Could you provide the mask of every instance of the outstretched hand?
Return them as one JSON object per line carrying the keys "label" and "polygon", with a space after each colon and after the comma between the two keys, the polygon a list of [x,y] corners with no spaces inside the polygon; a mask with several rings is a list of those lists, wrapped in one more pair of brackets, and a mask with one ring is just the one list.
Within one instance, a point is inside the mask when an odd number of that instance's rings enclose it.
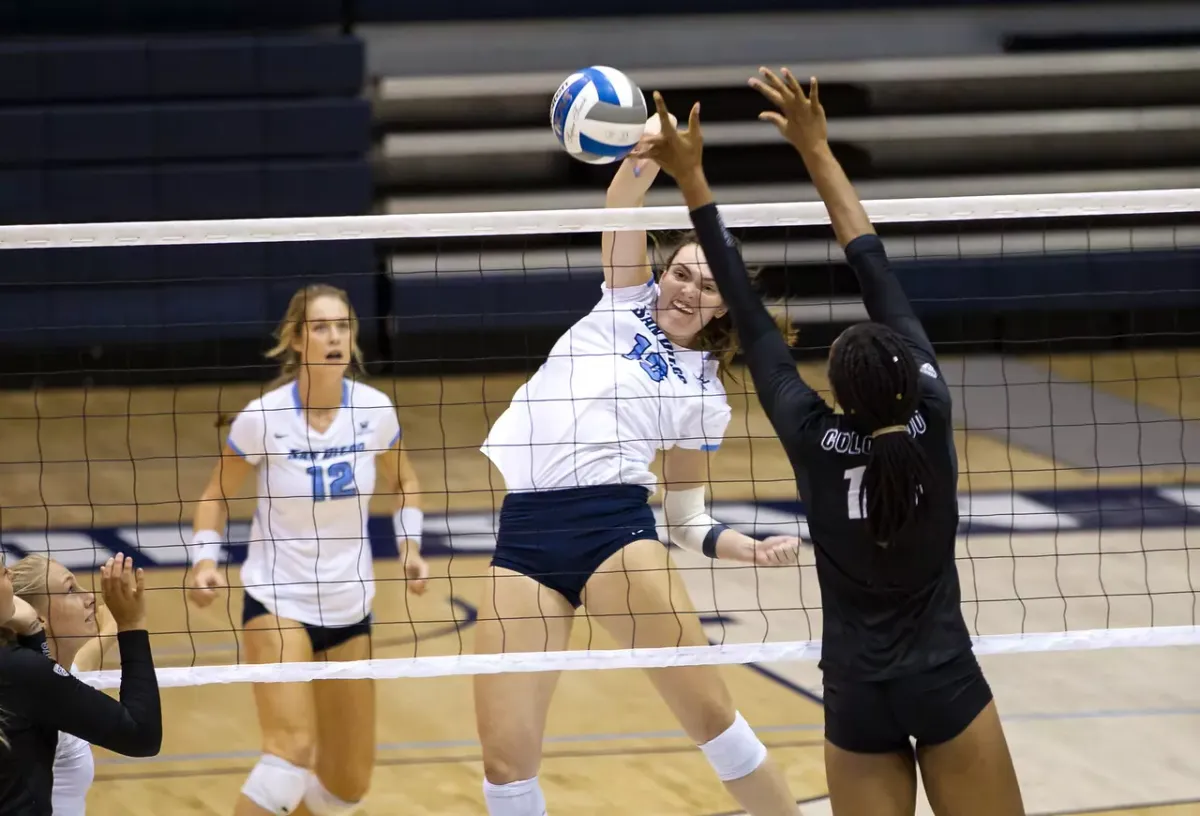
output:
{"label": "outstretched hand", "polygon": [[827,126],[825,114],[819,100],[817,78],[810,78],[810,93],[806,95],[798,80],[787,68],[781,68],[782,78],[763,66],[759,71],[763,79],[752,77],[748,83],[780,110],[759,113],[759,120],[772,122],[786,139],[800,152],[810,150],[827,141]]}
{"label": "outstretched hand", "polygon": [[703,138],[699,120],[700,106],[697,101],[690,110],[687,129],[681,132],[676,125],[676,119],[668,110],[661,94],[656,90],[653,96],[661,128],[659,133],[642,141],[630,155],[636,159],[650,159],[678,181],[702,170]]}

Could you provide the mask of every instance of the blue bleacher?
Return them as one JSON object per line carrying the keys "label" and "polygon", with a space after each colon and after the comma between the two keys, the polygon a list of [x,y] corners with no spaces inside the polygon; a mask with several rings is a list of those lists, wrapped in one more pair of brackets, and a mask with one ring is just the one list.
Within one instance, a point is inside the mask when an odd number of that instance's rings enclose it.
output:
{"label": "blue bleacher", "polygon": [[[362,97],[364,58],[362,42],[352,37],[317,35],[236,36],[136,38],[17,42],[0,45],[0,223],[36,223],[244,218],[363,214],[372,208],[372,179],[367,156],[371,131],[370,106]],[[0,342],[31,349],[116,344],[209,342],[264,338],[272,330],[293,290],[304,283],[323,281],[349,289],[368,331],[378,324],[374,253],[369,242],[337,242],[333,244],[200,246],[19,251],[1,254]]]}
{"label": "blue bleacher", "polygon": [[94,104],[0,110],[0,164],[21,166],[48,163],[149,161],[300,156],[362,156],[370,146],[370,108],[365,99],[320,98],[298,100],[236,101],[117,105]]}
{"label": "blue bleacher", "polygon": [[135,39],[0,43],[0,103],[101,101],[105,103],[133,100],[182,98],[312,96],[352,97],[360,93],[364,80],[364,45],[358,38],[325,35],[256,37],[243,36],[184,38],[167,40]]}
{"label": "blue bleacher", "polygon": [[[1158,309],[1200,308],[1200,249],[1170,251],[1084,252],[1047,255],[901,260],[892,263],[917,312],[923,317],[953,314],[975,315],[1021,312]],[[471,332],[535,328],[564,329],[597,304],[603,277],[600,268],[575,267],[561,270],[541,270],[535,275],[484,273],[401,274],[393,276],[391,328],[396,334],[407,335],[433,331]],[[796,277],[812,274],[803,263],[789,268]]]}

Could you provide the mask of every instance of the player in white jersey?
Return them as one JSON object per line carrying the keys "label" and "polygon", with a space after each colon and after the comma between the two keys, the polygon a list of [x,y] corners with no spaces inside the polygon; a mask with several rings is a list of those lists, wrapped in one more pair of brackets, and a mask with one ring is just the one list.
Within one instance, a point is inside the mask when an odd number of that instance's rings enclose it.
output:
{"label": "player in white jersey", "polygon": [[[84,590],[69,569],[44,555],[34,554],[22,558],[9,569],[14,595],[30,604],[43,623],[50,658],[61,665],[70,667],[72,673],[92,671],[101,669],[104,656],[116,641],[117,625],[107,607],[96,605],[94,593]],[[93,782],[95,765],[91,744],[67,732],[60,732],[53,765],[52,805],[54,816],[85,816],[87,794]]]}
{"label": "player in white jersey", "polygon": [[[419,553],[423,516],[415,501],[420,488],[401,442],[401,429],[391,399],[347,373],[361,373],[361,354],[357,346],[357,319],[344,291],[315,284],[295,293],[277,332],[278,344],[270,354],[283,360],[282,382],[251,402],[234,418],[224,450],[195,512],[190,596],[198,606],[208,606],[224,583],[217,566],[227,520],[226,497],[233,496],[252,473],[256,475],[258,501],[241,576],[244,587],[243,642],[248,662],[352,661],[370,658],[371,611],[375,588],[367,523],[372,492],[395,496],[395,524],[410,592],[423,593],[427,568]],[[266,683],[253,686],[265,751],[243,786],[234,814],[292,814],[302,804],[314,816],[352,813],[366,794],[375,760],[375,688],[372,680],[332,680],[309,683]]]}
{"label": "player in white jersey", "polygon": [[[508,491],[501,510],[496,549],[478,613],[476,651],[481,654],[566,650],[576,609],[582,604],[622,647],[702,646],[708,643],[698,617],[659,537],[649,499],[657,483],[649,466],[665,450],[663,473],[667,488],[663,502],[670,541],[708,556],[765,565],[795,564],[799,540],[782,535],[759,541],[717,523],[704,511],[710,453],[718,448],[731,415],[719,374],[736,349],[726,311],[698,244],[687,239],[668,257],[656,283],[644,231],[603,234],[604,279],[599,303],[557,342],[543,366],[516,393],[509,408],[495,423],[482,449],[502,473]],[[656,688],[737,801],[753,816],[797,814],[796,801],[760,740],[735,708],[716,666],[655,669],[648,673]],[[537,778],[547,713],[557,673],[502,673],[475,675],[477,725],[483,752],[485,800],[491,816],[544,816],[547,807]],[[659,168],[626,159],[608,189],[609,207],[639,207]]]}

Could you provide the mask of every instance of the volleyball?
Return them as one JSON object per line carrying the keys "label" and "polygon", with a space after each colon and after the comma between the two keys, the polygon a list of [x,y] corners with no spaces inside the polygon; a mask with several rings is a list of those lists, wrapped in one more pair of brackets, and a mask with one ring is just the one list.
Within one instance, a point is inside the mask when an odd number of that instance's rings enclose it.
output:
{"label": "volleyball", "polygon": [[621,160],[634,148],[644,132],[647,118],[647,108],[644,96],[639,87],[622,72],[607,66],[592,66],[572,73],[559,87],[553,97],[550,111],[552,128],[559,142],[572,157],[590,164],[606,164]]}

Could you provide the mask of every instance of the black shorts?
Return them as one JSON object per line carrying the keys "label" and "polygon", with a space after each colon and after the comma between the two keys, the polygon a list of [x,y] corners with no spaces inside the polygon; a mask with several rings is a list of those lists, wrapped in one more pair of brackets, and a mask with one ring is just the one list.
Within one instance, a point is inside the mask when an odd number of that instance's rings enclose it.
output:
{"label": "black shorts", "polygon": [[503,501],[498,528],[496,551],[490,564],[526,575],[561,594],[576,608],[580,606],[583,589],[594,572],[612,555],[634,541],[658,538],[654,514],[648,503],[649,489],[636,485],[612,485],[544,491],[509,493]]}
{"label": "black shorts", "polygon": [[886,753],[912,750],[910,738],[915,739],[918,746],[944,743],[961,734],[992,700],[992,692],[972,651],[968,650],[950,661],[923,673],[879,681],[857,681],[824,674],[825,735],[829,742],[841,749],[857,753]]}
{"label": "black shorts", "polygon": [[[338,627],[327,627],[300,622],[308,634],[314,653],[319,653],[340,645],[360,635],[370,635],[372,630],[372,619],[369,615],[363,620],[351,625]],[[242,620],[244,626],[252,619],[265,615],[273,614],[262,603],[255,599],[248,593],[244,592]]]}

